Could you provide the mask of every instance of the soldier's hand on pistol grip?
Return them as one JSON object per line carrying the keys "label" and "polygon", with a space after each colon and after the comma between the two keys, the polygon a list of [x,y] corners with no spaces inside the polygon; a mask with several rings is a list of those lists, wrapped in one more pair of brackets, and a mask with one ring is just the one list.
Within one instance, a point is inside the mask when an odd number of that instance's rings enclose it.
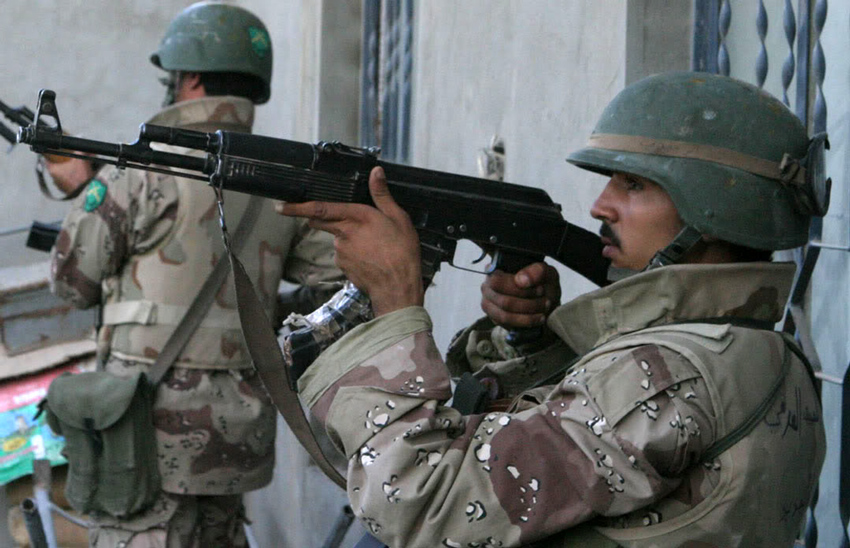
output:
{"label": "soldier's hand on pistol grip", "polygon": [[544,324],[548,315],[560,304],[561,292],[558,270],[542,261],[527,266],[513,275],[498,270],[487,276],[481,286],[482,295],[481,308],[495,324],[511,329],[533,327]]}

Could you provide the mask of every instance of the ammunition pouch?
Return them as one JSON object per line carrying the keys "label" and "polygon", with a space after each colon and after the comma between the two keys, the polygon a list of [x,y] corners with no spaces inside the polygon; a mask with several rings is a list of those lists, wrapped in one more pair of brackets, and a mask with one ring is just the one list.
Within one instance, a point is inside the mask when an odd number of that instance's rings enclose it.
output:
{"label": "ammunition pouch", "polygon": [[152,418],[155,388],[144,374],[139,373],[131,377],[120,377],[103,371],[74,374],[67,373],[59,376],[50,385],[45,405],[48,423],[53,431],[65,437],[64,453],[69,465],[65,495],[72,507],[79,512],[92,515],[105,514],[115,517],[124,517],[144,510],[155,501],[160,491],[156,438]]}

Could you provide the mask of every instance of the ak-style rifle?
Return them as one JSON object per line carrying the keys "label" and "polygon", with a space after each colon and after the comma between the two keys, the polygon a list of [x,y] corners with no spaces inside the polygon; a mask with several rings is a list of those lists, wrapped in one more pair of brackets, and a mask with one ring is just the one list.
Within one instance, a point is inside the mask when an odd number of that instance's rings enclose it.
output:
{"label": "ak-style rifle", "polygon": [[[378,150],[351,147],[337,142],[307,143],[228,131],[208,133],[142,123],[138,140],[131,144],[118,144],[84,139],[63,134],[53,91],[41,90],[34,121],[20,130],[18,140],[29,145],[37,153],[80,157],[122,167],[169,173],[177,176],[206,181],[213,187],[291,202],[322,201],[372,204],[368,188],[369,173],[374,166],[384,167],[389,189],[394,199],[410,216],[418,232],[422,248],[423,276],[429,281],[444,262],[452,264],[457,242],[464,239],[475,243],[492,255],[491,268],[513,273],[527,265],[550,257],[599,285],[607,284],[608,261],[601,256],[602,245],[598,236],[563,219],[560,207],[541,189],[390,163],[378,159]],[[153,142],[206,152],[202,157],[152,149]],[[45,118],[53,118],[54,124],[47,124]]]}
{"label": "ak-style rifle", "polygon": [[[603,258],[600,237],[563,220],[560,207],[541,189],[388,163],[378,159],[378,150],[351,147],[335,142],[306,143],[226,131],[205,133],[142,123],[138,140],[131,144],[115,144],[63,135],[53,91],[40,91],[34,123],[19,130],[18,142],[29,144],[34,152],[60,154],[97,160],[126,168],[135,168],[205,181],[221,196],[222,189],[291,202],[324,201],[372,204],[368,188],[369,173],[375,165],[383,167],[392,197],[410,216],[420,238],[423,277],[430,280],[444,261],[452,264],[458,240],[471,240],[492,255],[491,268],[512,272],[549,256],[601,286],[607,282],[608,261]],[[335,296],[342,310],[317,311],[334,329],[323,329],[322,325],[309,325],[291,333],[284,344],[284,357],[242,264],[231,252],[230,256],[239,312],[248,351],[270,397],[288,425],[323,471],[343,489],[346,481],[327,459],[313,436],[293,386],[297,378],[322,350],[369,314],[359,314],[362,294],[348,286]],[[152,149],[153,142],[206,152],[199,156]],[[296,333],[305,346],[296,349]],[[354,317],[353,321],[338,322],[338,318]]]}

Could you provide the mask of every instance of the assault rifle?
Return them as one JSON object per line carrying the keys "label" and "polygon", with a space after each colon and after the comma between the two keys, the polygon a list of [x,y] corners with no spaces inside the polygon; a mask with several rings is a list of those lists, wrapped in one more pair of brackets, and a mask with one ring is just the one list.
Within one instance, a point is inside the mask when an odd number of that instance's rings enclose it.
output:
{"label": "assault rifle", "polygon": [[[372,204],[367,182],[372,167],[383,166],[392,197],[410,216],[420,238],[423,277],[429,282],[444,261],[452,264],[458,240],[470,240],[492,255],[491,268],[512,272],[549,256],[601,286],[607,282],[608,262],[601,256],[602,246],[599,236],[564,221],[559,205],[540,189],[388,163],[378,159],[378,150],[357,148],[329,142],[313,144],[226,131],[208,133],[142,124],[139,137],[133,144],[115,144],[63,135],[53,91],[40,91],[34,123],[20,129],[17,141],[29,144],[35,153],[51,153],[97,160],[124,168],[135,168],[205,181],[217,191],[228,190],[291,202],[324,201]],[[336,295],[343,310],[335,308],[324,316],[334,328],[308,326],[299,330],[308,345],[296,353],[292,334],[283,345],[288,358],[281,356],[277,341],[241,263],[230,254],[239,312],[248,351],[269,395],[295,435],[326,474],[342,488],[346,482],[322,452],[311,431],[292,385],[315,356],[363,317],[347,303],[359,303],[362,295],[355,289],[351,298],[344,289]],[[152,149],[153,142],[206,152],[197,156]]]}
{"label": "assault rifle", "polygon": [[[410,216],[418,232],[422,248],[423,276],[430,280],[444,261],[452,265],[457,242],[463,239],[472,241],[492,255],[491,268],[512,272],[549,256],[600,286],[607,283],[608,261],[601,256],[602,245],[598,236],[563,219],[560,207],[541,189],[384,162],[378,159],[378,150],[351,147],[335,142],[307,143],[228,131],[209,133],[145,124],[141,124],[139,139],[131,144],[116,144],[63,135],[53,90],[40,90],[34,123],[20,129],[18,140],[41,154],[56,154],[95,160],[125,168],[135,168],[205,181],[215,188],[245,193],[289,202],[324,201],[372,204],[368,189],[369,173],[374,166],[384,167],[390,192],[395,200]],[[202,157],[152,149],[152,142],[207,152]],[[44,118],[51,118],[54,123],[49,125]]]}

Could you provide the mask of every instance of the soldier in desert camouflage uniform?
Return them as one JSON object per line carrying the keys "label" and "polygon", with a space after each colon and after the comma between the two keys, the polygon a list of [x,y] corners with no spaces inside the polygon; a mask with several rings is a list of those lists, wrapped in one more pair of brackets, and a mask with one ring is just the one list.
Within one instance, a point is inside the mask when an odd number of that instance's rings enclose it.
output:
{"label": "soldier in desert camouflage uniform", "polygon": [[[159,387],[154,412],[163,495],[153,508],[124,520],[101,518],[90,534],[93,546],[245,546],[242,494],[269,484],[273,471],[276,414],[254,370],[242,338],[232,283],[225,281],[206,316]],[[103,305],[103,325],[98,334],[99,349],[107,370],[123,376],[150,367],[224,251],[214,190],[200,182],[169,175],[107,167],[94,177],[65,220],[53,253],[52,276],[54,292],[81,307]],[[151,119],[150,123],[209,132],[219,129],[250,133],[254,117],[254,103],[264,103],[269,98],[272,57],[270,38],[263,23],[248,11],[231,5],[199,3],[187,8],[174,19],[152,61],[170,73],[169,106]],[[303,220],[281,218],[267,200],[239,254],[270,316],[274,312],[280,279],[315,288],[325,281],[341,279],[334,263],[330,236],[308,228]],[[226,216],[234,227],[247,207],[248,195],[225,193]],[[76,166],[53,165],[52,173],[57,184],[72,188],[74,180],[60,169],[86,171],[82,161]],[[321,302],[311,302],[304,308],[311,309]]]}
{"label": "soldier in desert camouflage uniform", "polygon": [[[805,170],[823,148],[782,103],[756,88],[726,77],[688,73],[653,76],[626,88],[608,105],[586,147],[569,156],[570,163],[611,177],[590,213],[603,223],[604,254],[617,266],[642,272],[559,306],[560,290],[555,269],[538,262],[513,275],[497,272],[484,282],[482,306],[489,317],[455,339],[447,368],[433,343],[430,318],[424,309],[415,233],[408,217],[391,199],[380,169],[373,170],[370,185],[376,208],[345,204],[287,204],[284,213],[305,217],[337,237],[337,261],[352,282],[371,296],[376,319],[356,328],[323,353],[299,381],[302,397],[349,459],[348,494],[356,515],[390,547],[632,546],[637,547],[791,546],[800,529],[824,459],[825,439],[816,389],[797,348],[771,329],[781,317],[794,273],[794,265],[769,262],[771,251],[804,244],[811,214],[823,214]],[[516,396],[507,409],[464,416],[444,404],[451,396],[450,377],[467,369],[492,379],[503,396]],[[545,326],[548,334],[537,348],[512,348],[495,322],[507,327]]]}

